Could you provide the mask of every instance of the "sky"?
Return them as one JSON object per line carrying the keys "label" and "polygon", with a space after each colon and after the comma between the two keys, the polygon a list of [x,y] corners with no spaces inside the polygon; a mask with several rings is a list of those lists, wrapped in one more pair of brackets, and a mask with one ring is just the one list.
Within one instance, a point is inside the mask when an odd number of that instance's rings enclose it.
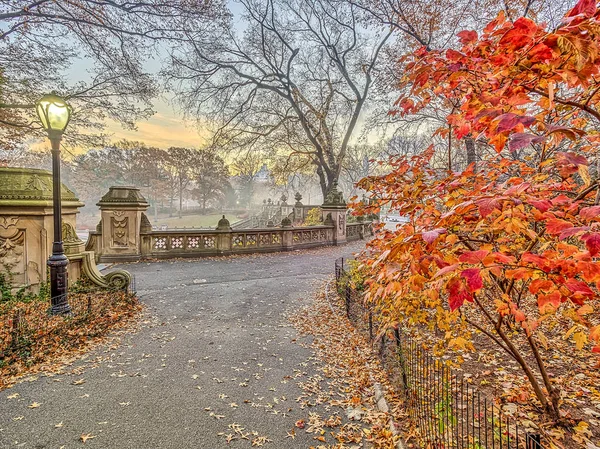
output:
{"label": "sky", "polygon": [[[113,135],[114,142],[123,139],[137,141],[142,141],[148,145],[161,148],[176,147],[193,147],[197,148],[203,145],[209,137],[208,132],[200,127],[193,121],[185,121],[179,111],[166,100],[158,98],[154,103],[155,114],[148,120],[142,120],[137,123],[137,130],[134,131],[122,128],[120,124],[111,121],[107,122],[107,132]],[[243,31],[245,25],[241,17],[242,6],[234,0],[227,0],[229,9],[233,15],[234,27],[239,31]],[[157,59],[147,61],[145,68],[150,72],[156,73],[160,68],[160,63]],[[81,73],[80,67],[77,72]]]}
{"label": "sky", "polygon": [[106,131],[112,135],[112,140],[117,141],[123,139],[134,141],[141,141],[148,145],[160,148],[177,147],[184,147],[199,148],[205,143],[208,136],[208,132],[204,132],[193,122],[184,120],[179,113],[166,103],[162,101],[156,101],[154,105],[156,112],[150,119],[138,121],[136,130],[123,129],[119,123],[108,121]]}

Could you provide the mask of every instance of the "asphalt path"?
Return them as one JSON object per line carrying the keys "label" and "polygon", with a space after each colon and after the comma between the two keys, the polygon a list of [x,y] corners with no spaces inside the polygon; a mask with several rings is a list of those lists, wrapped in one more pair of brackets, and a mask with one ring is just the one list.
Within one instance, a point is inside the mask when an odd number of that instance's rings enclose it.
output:
{"label": "asphalt path", "polygon": [[[309,350],[298,344],[300,338],[285,316],[310,303],[313,291],[333,272],[334,259],[341,256],[347,257],[362,247],[361,242],[344,246],[264,255],[127,264],[122,267],[134,274],[139,298],[147,306],[140,329],[122,337],[119,345],[104,344],[65,369],[63,374],[49,376],[41,375],[0,392],[0,448],[208,448],[237,448],[248,447],[283,448],[307,448],[316,444],[313,436],[297,429],[295,439],[288,436],[298,419],[307,419],[309,409],[301,409],[296,399],[301,393],[298,383],[315,373],[316,362]],[[321,413],[344,413],[327,409]]]}

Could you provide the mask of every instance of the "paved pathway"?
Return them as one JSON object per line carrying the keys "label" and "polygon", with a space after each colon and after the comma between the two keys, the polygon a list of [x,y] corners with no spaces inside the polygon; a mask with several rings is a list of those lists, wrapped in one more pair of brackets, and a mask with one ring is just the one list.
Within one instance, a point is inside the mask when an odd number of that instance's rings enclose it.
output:
{"label": "paved pathway", "polygon": [[[307,303],[316,283],[332,273],[334,258],[349,255],[361,247],[355,244],[337,248],[325,248],[299,252],[194,261],[170,261],[134,264],[124,267],[135,275],[138,293],[151,318],[139,331],[125,337],[121,346],[99,348],[69,368],[66,374],[23,383],[0,393],[0,448],[75,448],[84,446],[80,438],[82,434],[95,436],[85,443],[85,447],[146,449],[161,448],[234,448],[251,447],[251,441],[225,441],[226,435],[234,432],[228,426],[235,423],[270,439],[264,446],[274,448],[305,448],[315,444],[310,435],[300,431],[294,441],[286,437],[296,420],[307,417],[308,411],[300,409],[295,400],[301,392],[296,383],[314,370],[310,352],[294,342],[298,335],[283,315]],[[41,406],[28,408],[34,401]]]}

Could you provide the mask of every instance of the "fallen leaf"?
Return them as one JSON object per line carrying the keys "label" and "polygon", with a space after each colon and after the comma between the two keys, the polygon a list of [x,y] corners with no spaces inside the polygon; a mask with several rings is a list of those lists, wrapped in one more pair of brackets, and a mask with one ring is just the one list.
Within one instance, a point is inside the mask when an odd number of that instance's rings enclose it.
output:
{"label": "fallen leaf", "polygon": [[80,436],[80,440],[84,443],[86,443],[87,440],[95,438],[96,436],[89,434],[83,434]]}

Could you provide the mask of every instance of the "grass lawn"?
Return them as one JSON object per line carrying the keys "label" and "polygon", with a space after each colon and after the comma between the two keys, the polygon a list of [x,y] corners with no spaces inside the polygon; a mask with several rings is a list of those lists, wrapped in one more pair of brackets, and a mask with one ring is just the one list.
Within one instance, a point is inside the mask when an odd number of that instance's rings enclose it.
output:
{"label": "grass lawn", "polygon": [[[172,217],[159,217],[155,220],[150,214],[148,217],[153,225],[158,226],[167,225],[169,229],[184,228],[184,227],[189,228],[193,227],[200,228],[204,228],[208,227],[215,228],[222,217],[222,214],[214,214],[212,215],[185,215],[180,218],[176,216]],[[226,217],[232,224],[240,220],[234,215],[226,214]]]}

